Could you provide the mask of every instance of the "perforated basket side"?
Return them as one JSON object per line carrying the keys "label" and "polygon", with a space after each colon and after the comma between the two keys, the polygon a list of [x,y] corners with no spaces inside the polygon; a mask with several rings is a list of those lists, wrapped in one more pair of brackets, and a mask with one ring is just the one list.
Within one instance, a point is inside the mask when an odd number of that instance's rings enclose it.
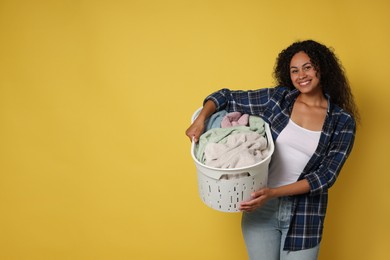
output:
{"label": "perforated basket side", "polygon": [[199,194],[203,202],[208,206],[216,210],[224,212],[239,212],[240,203],[250,199],[253,192],[266,186],[267,180],[267,174],[259,174],[252,176],[242,177],[238,179],[224,180],[216,180],[205,175],[198,171],[198,178]]}

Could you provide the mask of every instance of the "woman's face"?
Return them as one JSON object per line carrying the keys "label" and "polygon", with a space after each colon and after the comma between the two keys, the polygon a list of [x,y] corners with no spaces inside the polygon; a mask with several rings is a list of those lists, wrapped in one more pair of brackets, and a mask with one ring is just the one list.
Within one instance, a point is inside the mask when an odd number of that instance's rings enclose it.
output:
{"label": "woman's face", "polygon": [[314,67],[309,57],[305,52],[302,51],[295,54],[292,58],[290,64],[290,77],[293,84],[301,93],[309,93],[316,92],[320,90],[320,79],[318,71]]}

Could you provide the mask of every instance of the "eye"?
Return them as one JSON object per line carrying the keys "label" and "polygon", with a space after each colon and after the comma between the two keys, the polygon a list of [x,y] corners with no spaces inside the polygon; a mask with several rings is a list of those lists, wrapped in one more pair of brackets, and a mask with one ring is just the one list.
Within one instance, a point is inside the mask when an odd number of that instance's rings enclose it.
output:
{"label": "eye", "polygon": [[312,66],[310,65],[306,66],[304,68],[305,71],[308,71],[312,69]]}
{"label": "eye", "polygon": [[295,74],[299,71],[296,69],[294,69],[290,71],[291,74]]}

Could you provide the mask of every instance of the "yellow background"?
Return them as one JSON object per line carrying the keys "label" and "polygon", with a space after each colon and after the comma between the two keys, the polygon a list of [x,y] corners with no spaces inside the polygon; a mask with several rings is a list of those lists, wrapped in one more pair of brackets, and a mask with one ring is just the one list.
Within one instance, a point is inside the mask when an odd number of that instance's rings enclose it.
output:
{"label": "yellow background", "polygon": [[148,259],[247,259],[240,229],[240,215],[217,212],[204,205],[198,196],[195,167],[189,153],[190,143],[184,134],[192,114],[208,93],[223,87],[234,89],[251,89],[273,86],[272,71],[276,55],[295,40],[312,38],[333,47],[346,68],[363,120],[358,132],[354,150],[331,194],[320,259],[389,259],[389,221],[390,217],[389,190],[389,120],[390,2],[344,0],[324,1],[186,0],[137,1],[103,0],[44,1],[0,0],[0,259]]}

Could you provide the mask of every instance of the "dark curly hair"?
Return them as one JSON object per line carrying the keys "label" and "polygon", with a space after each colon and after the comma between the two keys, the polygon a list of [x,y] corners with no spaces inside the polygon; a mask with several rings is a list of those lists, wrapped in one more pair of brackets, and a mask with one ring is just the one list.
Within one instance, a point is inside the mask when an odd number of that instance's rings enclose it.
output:
{"label": "dark curly hair", "polygon": [[290,61],[295,54],[302,51],[308,55],[316,71],[320,73],[320,82],[324,93],[328,94],[331,98],[332,102],[336,104],[348,112],[354,117],[356,121],[360,121],[358,110],[347,78],[345,75],[344,69],[332,49],[329,48],[324,45],[312,40],[307,40],[303,41],[297,41],[282,51],[277,57],[274,69],[274,77],[278,84],[284,86],[294,89],[294,87],[290,77]]}

